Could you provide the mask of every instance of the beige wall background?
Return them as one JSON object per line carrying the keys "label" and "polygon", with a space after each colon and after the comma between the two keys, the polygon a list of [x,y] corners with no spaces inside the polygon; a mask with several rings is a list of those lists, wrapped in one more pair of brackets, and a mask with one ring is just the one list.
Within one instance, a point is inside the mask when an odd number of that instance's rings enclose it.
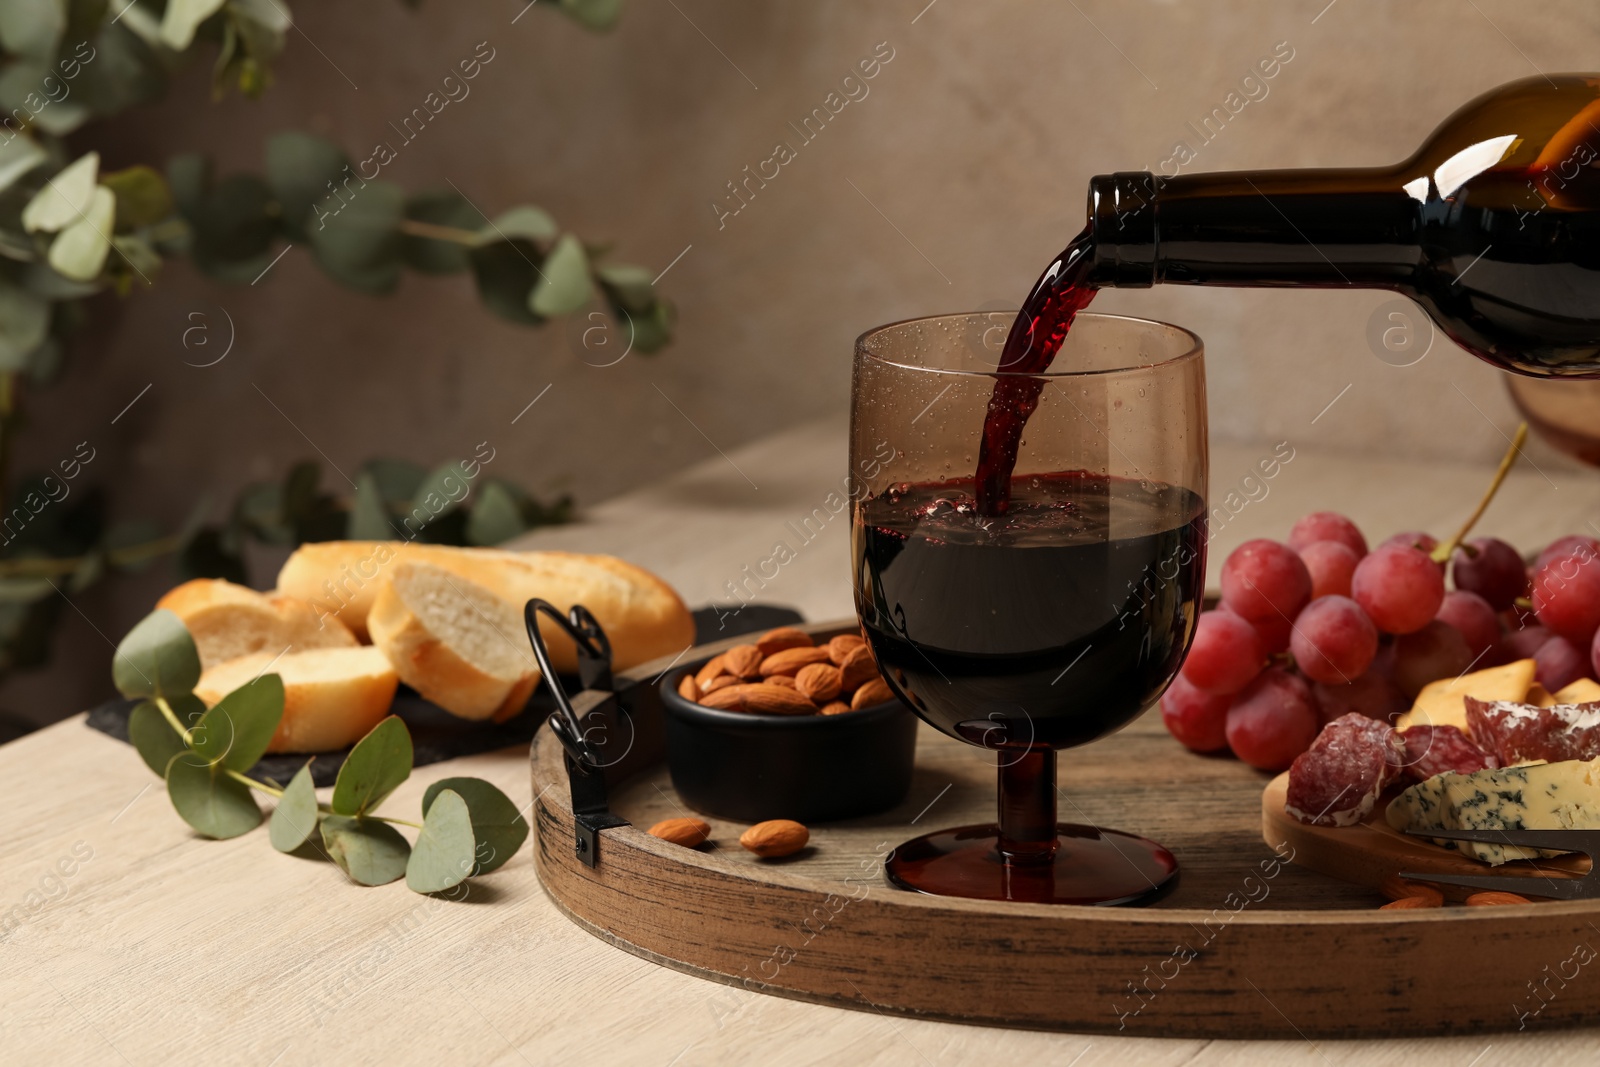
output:
{"label": "beige wall background", "polygon": [[[52,463],[86,438],[99,450],[91,471],[110,488],[118,511],[177,522],[201,493],[228,501],[240,485],[316,455],[349,472],[374,454],[436,462],[492,442],[495,473],[591,503],[782,427],[846,409],[852,338],[874,324],[930,312],[1014,306],[1040,269],[1080,226],[1086,180],[1096,172],[1157,167],[1180,140],[1199,150],[1189,170],[1370,165],[1403,157],[1453,108],[1492,86],[1533,73],[1593,68],[1600,32],[1591,4],[1340,0],[1178,2],[905,0],[754,3],[702,0],[630,0],[614,33],[594,36],[539,3],[300,3],[275,85],[261,101],[209,101],[205,68],[181,74],[165,102],[78,137],[114,167],[204,147],[225,171],[259,168],[266,137],[296,127],[334,137],[359,159],[482,41],[495,51],[468,98],[448,107],[384,174],[413,190],[453,184],[488,213],[536,202],[585,237],[614,239],[617,259],[653,266],[680,314],[673,347],[602,368],[585,363],[576,328],[531,330],[496,321],[479,305],[468,278],[407,277],[395,298],[372,298],[340,289],[293,247],[256,286],[223,286],[174,263],[151,290],[102,301],[62,383],[37,396],[23,465]],[[1394,456],[1488,460],[1516,420],[1497,373],[1439,338],[1422,362],[1402,369],[1377,360],[1365,340],[1368,321],[1390,295],[1363,291],[1282,292],[1177,288],[1105,293],[1096,308],[1174,320],[1206,339],[1214,436]],[[105,691],[108,649],[169,581],[166,571],[86,595],[69,612],[54,671],[11,683],[0,705],[38,721],[60,717]],[[737,216],[718,219],[729,181],[758,164],[875,49],[894,58]],[[1266,56],[1286,46],[1294,57],[1208,145],[1191,130]],[[182,339],[200,323],[220,342],[230,319],[237,338],[230,356],[208,369]]]}

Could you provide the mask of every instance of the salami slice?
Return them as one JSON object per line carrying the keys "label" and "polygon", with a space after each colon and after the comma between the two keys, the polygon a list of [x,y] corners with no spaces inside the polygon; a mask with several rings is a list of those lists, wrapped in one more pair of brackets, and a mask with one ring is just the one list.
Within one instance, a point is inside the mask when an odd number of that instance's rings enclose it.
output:
{"label": "salami slice", "polygon": [[1328,723],[1308,751],[1297,757],[1291,765],[1286,804],[1286,813],[1300,821],[1316,825],[1347,826],[1359,823],[1371,813],[1384,788],[1401,775],[1405,761],[1405,744],[1399,733],[1386,724],[1352,712]]}
{"label": "salami slice", "polygon": [[1494,753],[1486,751],[1456,726],[1422,724],[1410,727],[1401,732],[1405,746],[1404,778],[1410,782],[1420,782],[1441,773],[1470,773],[1481,770],[1498,768],[1500,764]]}
{"label": "salami slice", "polygon": [[1600,755],[1600,701],[1544,707],[1507,701],[1485,702],[1467,695],[1465,699],[1468,728],[1474,740],[1497,757],[1502,766],[1540,760],[1551,762],[1593,759]]}

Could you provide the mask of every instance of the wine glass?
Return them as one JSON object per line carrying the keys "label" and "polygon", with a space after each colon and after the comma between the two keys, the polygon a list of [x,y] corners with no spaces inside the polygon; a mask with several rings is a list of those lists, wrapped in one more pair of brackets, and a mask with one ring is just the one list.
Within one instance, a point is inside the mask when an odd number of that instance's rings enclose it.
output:
{"label": "wine glass", "polygon": [[[1175,878],[1177,861],[1162,845],[1122,831],[1057,822],[1056,750],[1105,737],[1154,705],[1179,668],[1195,629],[1203,589],[1206,534],[1207,429],[1202,344],[1194,334],[1168,324],[1110,315],[1080,313],[1050,371],[1029,376],[996,370],[1011,313],[943,315],[884,326],[861,335],[855,351],[851,427],[853,581],[858,616],[887,681],[924,721],[953,737],[997,752],[999,823],[937,831],[901,844],[887,864],[888,877],[903,888],[940,895],[1050,903],[1117,904],[1150,900]],[[1038,401],[1024,427],[1003,514],[979,515],[974,490],[982,427],[1036,395]]]}

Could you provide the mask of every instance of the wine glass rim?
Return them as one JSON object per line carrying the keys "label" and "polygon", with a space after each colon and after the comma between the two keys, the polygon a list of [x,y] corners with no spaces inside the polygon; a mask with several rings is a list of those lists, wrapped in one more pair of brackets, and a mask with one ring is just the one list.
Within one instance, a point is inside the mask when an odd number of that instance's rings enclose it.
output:
{"label": "wine glass rim", "polygon": [[1205,348],[1202,339],[1192,331],[1178,325],[1157,320],[1111,313],[1081,312],[1073,320],[1115,321],[1159,328],[1177,333],[1188,339],[1188,346],[1177,354],[1145,363],[1090,370],[1065,370],[1049,369],[1037,372],[1026,372],[999,370],[978,370],[922,365],[894,359],[872,352],[867,346],[869,339],[885,332],[914,324],[936,322],[940,320],[968,320],[984,315],[1017,313],[1003,310],[997,311],[976,311],[917,316],[877,326],[862,333],[855,341],[855,350],[858,355],[883,365],[926,373],[987,378],[1011,377],[1072,379],[1112,375],[1167,366],[1200,359]]}

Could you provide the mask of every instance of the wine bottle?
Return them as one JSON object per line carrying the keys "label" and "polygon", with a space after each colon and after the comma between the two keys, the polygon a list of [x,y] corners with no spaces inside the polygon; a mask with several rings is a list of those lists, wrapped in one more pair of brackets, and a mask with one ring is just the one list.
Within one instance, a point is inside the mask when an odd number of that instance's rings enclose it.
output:
{"label": "wine bottle", "polygon": [[1448,337],[1500,368],[1540,377],[1600,377],[1600,74],[1566,74],[1526,78],[1487,92],[1451,115],[1412,157],[1394,166],[1362,169],[1285,170],[1166,176],[1136,171],[1097,176],[1090,183],[1089,208],[1093,247],[1088,284],[1098,287],[1147,287],[1156,283],[1234,286],[1370,287],[1399,291],[1421,304]]}

